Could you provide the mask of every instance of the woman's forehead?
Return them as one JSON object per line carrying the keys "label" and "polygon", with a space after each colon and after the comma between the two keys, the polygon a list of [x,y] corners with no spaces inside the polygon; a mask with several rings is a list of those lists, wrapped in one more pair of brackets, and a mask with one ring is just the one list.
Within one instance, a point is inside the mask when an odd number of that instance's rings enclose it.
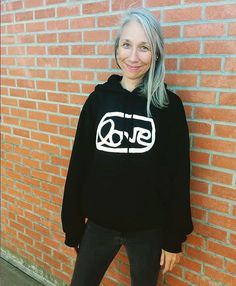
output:
{"label": "woman's forehead", "polygon": [[124,26],[121,32],[120,40],[129,40],[127,41],[139,40],[140,42],[149,43],[148,39],[144,30],[142,26],[137,20],[133,19]]}

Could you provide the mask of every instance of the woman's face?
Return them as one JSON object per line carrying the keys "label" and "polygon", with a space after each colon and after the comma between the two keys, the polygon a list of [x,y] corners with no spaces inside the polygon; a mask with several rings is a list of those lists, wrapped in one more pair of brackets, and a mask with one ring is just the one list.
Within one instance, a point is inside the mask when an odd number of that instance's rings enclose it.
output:
{"label": "woman's face", "polygon": [[120,67],[123,73],[123,77],[127,80],[137,81],[137,85],[140,82],[145,74],[149,69],[151,64],[152,56],[151,47],[146,35],[141,25],[138,21],[134,19],[129,22],[129,23],[125,25],[122,31],[117,52],[117,60]]}

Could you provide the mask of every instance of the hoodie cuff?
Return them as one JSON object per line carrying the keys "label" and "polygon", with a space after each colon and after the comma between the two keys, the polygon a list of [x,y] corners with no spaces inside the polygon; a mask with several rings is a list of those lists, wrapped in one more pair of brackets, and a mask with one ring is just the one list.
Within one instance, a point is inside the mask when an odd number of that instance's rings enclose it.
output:
{"label": "hoodie cuff", "polygon": [[65,243],[64,241],[65,245],[66,245],[70,247],[75,247],[79,246],[80,243],[82,239],[85,229],[85,225],[86,224],[82,225],[79,231],[80,232],[77,232],[75,236],[75,234],[71,235],[73,234],[67,232],[66,234],[65,232]]}
{"label": "hoodie cuff", "polygon": [[177,243],[175,241],[175,243],[168,241],[168,242],[166,241],[165,240],[162,248],[166,251],[172,253],[178,253],[182,252],[182,244],[181,242]]}
{"label": "hoodie cuff", "polygon": [[186,235],[179,237],[175,234],[172,233],[172,234],[169,233],[168,235],[166,232],[163,242],[163,246],[162,248],[167,251],[173,253],[177,253],[182,252],[182,243],[187,239]]}

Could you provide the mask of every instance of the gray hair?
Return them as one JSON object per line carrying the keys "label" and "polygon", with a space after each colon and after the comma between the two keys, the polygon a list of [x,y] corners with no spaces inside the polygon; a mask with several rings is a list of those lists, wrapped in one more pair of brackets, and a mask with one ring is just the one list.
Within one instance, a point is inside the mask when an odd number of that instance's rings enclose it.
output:
{"label": "gray hair", "polygon": [[130,8],[124,17],[122,22],[121,27],[117,34],[114,47],[115,49],[115,58],[118,65],[119,66],[117,59],[117,51],[119,44],[121,34],[124,27],[127,24],[132,20],[135,19],[141,24],[151,45],[152,58],[150,68],[144,77],[140,85],[141,94],[147,98],[147,113],[150,118],[151,116],[151,103],[155,106],[159,108],[163,108],[167,106],[169,102],[167,93],[165,87],[164,83],[165,71],[165,65],[164,60],[165,56],[164,51],[164,43],[159,22],[157,20],[153,14],[148,10],[144,8]]}

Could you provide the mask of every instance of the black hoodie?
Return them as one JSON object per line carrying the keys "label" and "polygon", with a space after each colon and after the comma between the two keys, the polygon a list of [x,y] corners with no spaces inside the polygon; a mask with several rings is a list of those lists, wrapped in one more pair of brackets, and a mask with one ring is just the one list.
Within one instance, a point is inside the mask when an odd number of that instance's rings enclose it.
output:
{"label": "black hoodie", "polygon": [[169,103],[168,107],[161,109],[151,106],[152,117],[147,117],[146,106],[147,99],[139,94],[138,88],[130,92],[122,87],[120,83],[122,77],[113,74],[106,83],[97,85],[94,91],[89,96],[81,112],[78,124],[65,185],[62,212],[62,224],[66,237],[65,244],[72,247],[77,246],[80,242],[85,229],[85,221],[86,217],[102,226],[123,232],[145,230],[159,227],[163,228],[163,249],[172,252],[180,252],[182,243],[193,229],[190,206],[189,183],[190,176],[189,155],[189,136],[183,104],[178,96],[168,90]]}

